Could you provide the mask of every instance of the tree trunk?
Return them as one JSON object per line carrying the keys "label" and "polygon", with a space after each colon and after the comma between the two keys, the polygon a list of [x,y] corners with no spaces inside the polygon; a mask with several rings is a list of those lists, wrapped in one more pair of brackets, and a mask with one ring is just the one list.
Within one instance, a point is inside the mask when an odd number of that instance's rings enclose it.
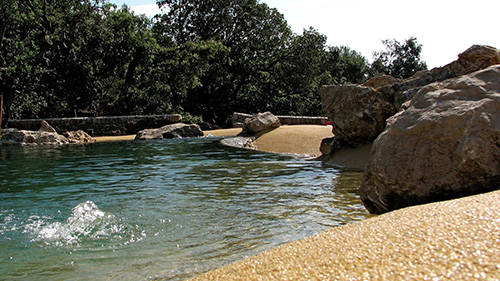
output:
{"label": "tree trunk", "polygon": [[135,53],[132,60],[129,64],[125,77],[125,83],[126,85],[130,85],[133,83],[133,79],[135,74],[135,71],[138,66],[140,61],[144,56],[144,50],[140,49],[135,52]]}
{"label": "tree trunk", "polygon": [[2,127],[2,123],[3,107],[3,94],[0,94],[0,137],[1,135]]}

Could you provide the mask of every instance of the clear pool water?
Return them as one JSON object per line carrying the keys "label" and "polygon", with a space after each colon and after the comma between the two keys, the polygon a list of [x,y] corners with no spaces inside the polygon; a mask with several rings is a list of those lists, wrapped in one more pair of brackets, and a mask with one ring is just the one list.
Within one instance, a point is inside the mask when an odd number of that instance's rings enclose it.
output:
{"label": "clear pool water", "polygon": [[324,231],[332,227],[363,219],[369,215],[362,205],[356,192],[361,176],[361,172],[340,170],[295,157],[243,150],[221,146],[217,138],[192,139],[99,144],[84,146],[50,147],[0,147],[0,275],[2,280],[143,280],[155,279],[182,280],[211,269],[248,257],[277,246]]}

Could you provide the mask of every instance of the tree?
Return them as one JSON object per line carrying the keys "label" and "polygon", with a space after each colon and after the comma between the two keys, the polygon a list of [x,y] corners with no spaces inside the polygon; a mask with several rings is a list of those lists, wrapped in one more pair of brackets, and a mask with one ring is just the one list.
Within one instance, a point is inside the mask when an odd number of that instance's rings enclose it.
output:
{"label": "tree", "polygon": [[[125,6],[119,9],[114,5],[101,0],[72,0],[64,1],[42,0],[29,0],[23,1],[7,0],[0,3],[0,8],[4,17],[0,18],[1,37],[0,46],[0,91],[5,94],[5,122],[11,117],[23,118],[74,116],[75,112],[93,115],[156,113],[172,110],[169,87],[152,80],[157,79],[156,73],[151,73],[155,59],[165,53],[157,44],[151,28],[151,21],[144,16],[136,16]],[[156,70],[160,73],[166,69]]]}
{"label": "tree", "polygon": [[238,107],[238,98],[250,95],[262,72],[266,72],[278,63],[291,39],[292,33],[282,15],[275,9],[271,9],[265,4],[261,4],[254,0],[165,0],[157,2],[163,6],[167,6],[169,12],[158,19],[161,26],[156,29],[163,36],[169,36],[181,49],[190,42],[201,44],[208,41],[212,41],[220,43],[224,50],[208,61],[209,68],[199,79],[199,86],[188,91],[188,97],[182,105],[184,109],[195,115],[202,115],[205,120],[223,125],[227,119],[235,109],[244,110],[245,108]]}
{"label": "tree", "polygon": [[251,105],[252,112],[261,111],[261,112],[270,110],[277,114],[290,115],[315,115],[320,114],[321,110],[320,99],[318,94],[318,90],[322,85],[331,83],[331,77],[322,67],[324,62],[326,37],[312,27],[299,35],[294,35],[288,44],[278,62],[271,68],[265,71],[260,72],[257,82],[253,85],[252,92],[247,95],[240,98],[240,103]]}
{"label": "tree", "polygon": [[368,62],[364,56],[346,46],[342,46],[338,47],[329,47],[324,62],[323,68],[331,74],[334,84],[361,84],[367,79],[367,75],[369,70],[369,66]]}
{"label": "tree", "polygon": [[[11,116],[18,117],[34,117],[43,112],[50,102],[51,108],[47,112],[58,113],[61,105],[66,104],[59,95],[59,91],[70,92],[65,86],[73,84],[68,82],[69,73],[61,73],[59,63],[64,62],[76,55],[75,51],[80,47],[75,39],[82,35],[78,31],[89,21],[102,13],[104,8],[110,6],[98,0],[87,0],[83,1],[75,0],[62,1],[40,0],[29,0],[23,1],[7,0],[1,2],[0,7],[3,16],[0,20],[1,33],[0,52],[1,56],[0,91],[4,93],[5,101],[4,107],[5,113],[4,124]],[[82,77],[82,73],[76,72],[75,76]]]}
{"label": "tree", "polygon": [[421,61],[420,56],[422,49],[422,45],[418,43],[416,37],[411,37],[405,40],[405,43],[401,43],[394,39],[390,40],[388,39],[382,41],[386,48],[385,50],[374,52],[374,61],[371,67],[371,77],[384,74],[403,79],[413,76],[416,72],[427,69],[427,66],[425,62]]}
{"label": "tree", "polygon": [[[12,115],[11,106],[14,101],[16,96],[21,99],[34,94],[32,85],[36,84],[36,71],[33,67],[34,62],[39,61],[43,58],[43,54],[37,44],[31,42],[36,38],[40,38],[36,29],[38,24],[38,20],[29,8],[30,1],[24,1],[6,0],[0,2],[0,29],[0,93],[4,98],[2,128]],[[31,106],[28,102],[26,106]]]}

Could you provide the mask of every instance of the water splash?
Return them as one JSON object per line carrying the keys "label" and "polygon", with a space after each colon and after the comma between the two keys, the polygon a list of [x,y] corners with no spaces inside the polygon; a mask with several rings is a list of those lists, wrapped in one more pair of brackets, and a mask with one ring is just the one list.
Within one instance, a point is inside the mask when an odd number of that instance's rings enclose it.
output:
{"label": "water splash", "polygon": [[36,236],[31,242],[41,241],[47,245],[55,245],[59,246],[66,245],[75,245],[79,244],[86,239],[94,240],[105,239],[122,239],[122,234],[126,227],[117,220],[113,214],[106,213],[99,209],[96,204],[91,201],[86,201],[73,208],[71,216],[63,223],[59,222],[46,223],[47,218],[41,218],[33,215],[29,218],[31,222],[25,226],[26,231],[34,233]]}

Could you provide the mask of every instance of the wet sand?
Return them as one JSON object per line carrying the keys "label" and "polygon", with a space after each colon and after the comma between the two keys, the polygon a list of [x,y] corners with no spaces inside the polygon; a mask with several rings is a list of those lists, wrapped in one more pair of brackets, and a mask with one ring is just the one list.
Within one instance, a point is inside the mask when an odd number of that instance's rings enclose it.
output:
{"label": "wet sand", "polygon": [[315,236],[287,244],[239,262],[211,271],[191,280],[500,280],[500,191],[454,200],[412,207],[392,212],[359,222],[334,228]]}

